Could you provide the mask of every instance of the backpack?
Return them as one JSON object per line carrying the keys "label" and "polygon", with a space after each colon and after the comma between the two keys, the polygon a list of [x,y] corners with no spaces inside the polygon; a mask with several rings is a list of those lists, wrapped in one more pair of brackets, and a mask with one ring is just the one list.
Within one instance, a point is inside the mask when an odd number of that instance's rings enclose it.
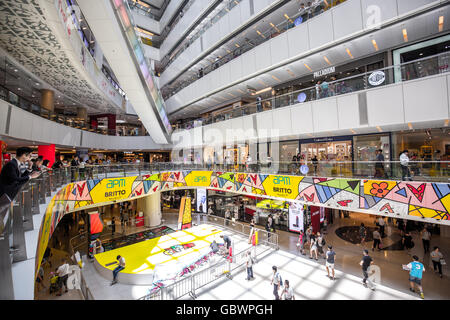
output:
{"label": "backpack", "polygon": [[275,276],[275,277],[279,279],[280,286],[283,286],[283,283],[281,275],[280,275],[278,271]]}
{"label": "backpack", "polygon": [[322,245],[323,247],[326,243],[325,238],[322,237],[321,247]]}

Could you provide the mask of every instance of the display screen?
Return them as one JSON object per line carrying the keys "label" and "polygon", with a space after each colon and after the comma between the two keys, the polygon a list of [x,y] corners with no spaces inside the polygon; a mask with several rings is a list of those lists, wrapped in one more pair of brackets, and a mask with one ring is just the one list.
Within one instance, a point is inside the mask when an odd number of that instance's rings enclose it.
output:
{"label": "display screen", "polygon": [[289,206],[289,230],[295,232],[299,232],[304,229],[303,225],[304,225],[303,205],[298,203],[292,202]]}
{"label": "display screen", "polygon": [[200,212],[207,213],[207,192],[206,188],[197,188],[197,196],[196,200],[197,212]]}

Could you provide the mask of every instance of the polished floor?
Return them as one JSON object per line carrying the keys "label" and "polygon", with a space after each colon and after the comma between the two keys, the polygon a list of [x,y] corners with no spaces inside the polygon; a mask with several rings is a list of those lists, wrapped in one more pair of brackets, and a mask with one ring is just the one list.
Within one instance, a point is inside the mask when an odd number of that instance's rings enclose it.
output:
{"label": "polished floor", "polygon": [[[424,263],[426,269],[423,280],[425,299],[450,299],[450,281],[448,267],[443,267],[444,277],[440,278],[433,272],[429,255],[424,255],[422,244],[417,233],[412,234],[416,246],[410,252],[399,250],[369,251],[381,273],[380,281],[376,285],[375,292],[361,285],[361,269],[359,265],[362,255],[362,248],[371,249],[372,243],[368,242],[363,245],[357,245],[343,239],[336,234],[336,230],[343,227],[359,226],[361,222],[370,227],[375,227],[374,218],[368,215],[356,213],[350,213],[349,218],[336,219],[333,224],[328,225],[326,232],[327,244],[332,244],[337,254],[336,261],[336,280],[331,282],[326,275],[325,262],[323,258],[318,261],[310,260],[308,256],[300,255],[296,248],[297,234],[278,230],[280,250],[271,253],[259,261],[254,267],[255,280],[245,281],[245,268],[233,274],[233,280],[219,280],[197,292],[198,299],[273,299],[272,289],[270,285],[271,265],[278,265],[283,278],[290,280],[297,299],[349,299],[353,300],[366,299],[416,299],[420,296],[409,291],[408,273],[402,269],[402,264],[406,264],[412,261],[411,255],[417,254]],[[89,286],[97,287],[95,299],[135,299],[148,293],[148,286],[124,285],[118,284],[113,287],[109,287],[109,281],[99,276],[92,264],[87,263],[83,273]],[[445,258],[450,257],[450,239],[438,236],[431,239],[431,247],[438,245],[442,250]],[[388,246],[398,240],[398,231],[393,225],[386,225],[387,238],[383,239],[384,246]],[[165,226],[176,227],[178,212],[165,210],[163,216]],[[126,234],[136,232],[136,228],[130,228],[126,229]],[[51,297],[41,297],[46,299]]]}

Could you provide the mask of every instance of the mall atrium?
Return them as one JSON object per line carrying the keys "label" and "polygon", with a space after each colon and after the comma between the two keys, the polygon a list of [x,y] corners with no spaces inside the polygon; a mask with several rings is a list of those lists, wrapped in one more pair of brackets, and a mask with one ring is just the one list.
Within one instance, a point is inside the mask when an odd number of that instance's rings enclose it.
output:
{"label": "mall atrium", "polygon": [[450,0],[1,0],[0,9],[0,300],[243,300],[260,301],[285,300],[450,300],[450,195]]}

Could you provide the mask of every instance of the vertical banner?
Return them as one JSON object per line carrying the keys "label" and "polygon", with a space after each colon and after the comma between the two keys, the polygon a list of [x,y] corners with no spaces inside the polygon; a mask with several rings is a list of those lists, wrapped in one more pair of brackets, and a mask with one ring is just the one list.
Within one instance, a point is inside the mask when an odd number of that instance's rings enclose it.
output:
{"label": "vertical banner", "polygon": [[311,218],[311,223],[313,230],[314,233],[316,233],[320,231],[320,208],[316,206],[310,206]]}
{"label": "vertical banner", "polygon": [[180,205],[179,215],[178,224],[178,230],[182,230],[186,229],[191,228],[192,224],[191,203],[191,198],[186,197],[182,197]]}
{"label": "vertical banner", "polygon": [[197,212],[207,213],[207,192],[206,188],[197,188],[197,198],[196,200]]}
{"label": "vertical banner", "polygon": [[304,229],[304,214],[303,205],[298,203],[292,202],[289,205],[289,230],[293,232],[299,232]]}

